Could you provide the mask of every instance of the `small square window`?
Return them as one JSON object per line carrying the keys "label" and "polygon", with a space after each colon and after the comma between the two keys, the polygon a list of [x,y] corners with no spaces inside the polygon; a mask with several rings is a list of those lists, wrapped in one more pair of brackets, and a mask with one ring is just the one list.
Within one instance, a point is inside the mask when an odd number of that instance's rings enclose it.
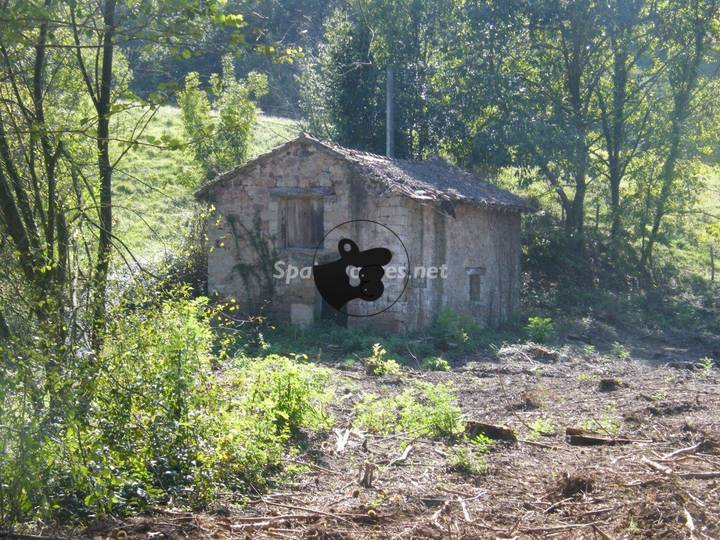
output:
{"label": "small square window", "polygon": [[284,248],[315,248],[322,242],[324,235],[324,223],[323,200],[319,197],[293,197],[283,199],[280,206],[281,226]]}

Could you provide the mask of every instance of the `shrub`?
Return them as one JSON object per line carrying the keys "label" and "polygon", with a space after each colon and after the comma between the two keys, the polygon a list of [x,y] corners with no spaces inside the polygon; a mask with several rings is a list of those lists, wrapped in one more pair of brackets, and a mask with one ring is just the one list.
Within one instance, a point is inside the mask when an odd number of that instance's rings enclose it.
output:
{"label": "shrub", "polygon": [[613,355],[619,359],[625,360],[631,357],[630,353],[624,345],[619,342],[615,341],[611,347],[611,351]]}
{"label": "shrub", "polygon": [[282,458],[292,447],[301,429],[322,429],[332,423],[324,408],[330,398],[327,369],[273,355],[253,361],[244,357],[238,365],[220,376],[212,371],[214,335],[209,322],[215,311],[208,308],[206,298],[190,299],[187,288],[131,306],[119,306],[110,311],[104,349],[98,358],[72,357],[71,372],[83,375],[65,387],[64,417],[41,423],[30,414],[35,404],[22,398],[21,386],[7,387],[0,377],[0,423],[17,426],[17,430],[0,436],[0,521],[7,523],[37,518],[70,518],[141,510],[170,499],[197,506],[205,505],[223,493],[262,489],[282,471]]}
{"label": "shrub", "polygon": [[379,343],[375,343],[372,348],[372,355],[366,359],[365,366],[367,374],[375,376],[398,374],[400,373],[400,365],[393,359],[386,358],[387,352]]}
{"label": "shrub", "polygon": [[698,363],[701,368],[705,373],[709,373],[712,368],[713,368],[714,364],[714,362],[712,358],[708,357],[702,357],[698,362]]}
{"label": "shrub", "polygon": [[613,413],[604,413],[599,419],[595,418],[590,418],[586,419],[581,423],[581,427],[589,431],[596,431],[608,434],[615,435],[619,433],[622,426],[621,420]]}
{"label": "shrub", "polygon": [[[142,509],[160,500],[192,488],[194,461],[205,424],[196,420],[195,414],[206,401],[212,336],[206,299],[190,300],[188,288],[174,291],[172,298],[159,294],[131,307],[122,304],[110,312],[102,351],[97,358],[77,353],[66,355],[66,375],[75,377],[70,385],[56,379],[53,383],[64,388],[58,395],[63,401],[62,412],[42,424],[20,417],[14,419],[19,434],[29,433],[29,440],[4,440],[0,454],[0,512],[5,513],[5,501],[19,501],[18,505],[0,518],[7,522],[50,516],[63,518]],[[0,421],[24,404],[22,394],[5,393]]]}
{"label": "shrub", "polygon": [[441,357],[429,357],[424,359],[421,363],[421,368],[428,371],[450,371],[450,366],[448,361]]}
{"label": "shrub", "polygon": [[443,437],[452,437],[463,431],[462,413],[455,403],[456,398],[452,385],[423,383],[416,383],[414,386],[393,397],[387,398],[379,398],[371,394],[365,396],[356,406],[356,421],[359,426],[374,432],[384,434],[400,431],[416,436]]}
{"label": "shrub", "polygon": [[478,433],[470,442],[479,452],[485,453],[489,451],[495,443],[495,440],[482,433]]}
{"label": "shrub", "polygon": [[469,476],[478,476],[486,472],[488,466],[486,458],[473,447],[466,445],[451,448],[448,460],[448,464],[449,470],[454,471]]}
{"label": "shrub", "polygon": [[481,329],[477,323],[471,318],[446,309],[441,312],[436,321],[430,330],[430,334],[433,339],[435,345],[438,349],[446,351],[451,350],[466,350],[472,346],[472,339],[479,334]]}
{"label": "shrub", "polygon": [[213,407],[207,409],[207,414],[219,415],[204,445],[205,450],[199,455],[201,498],[209,501],[220,491],[228,489],[245,491],[265,487],[280,470],[281,459],[286,450],[286,444],[303,429],[324,429],[330,427],[332,420],[325,409],[333,394],[327,389],[330,371],[312,364],[299,362],[277,355],[270,355],[261,359],[243,358],[239,367],[230,374],[231,382],[230,388],[224,390]]}
{"label": "shrub", "polygon": [[529,425],[530,431],[528,438],[532,440],[539,438],[541,436],[553,436],[556,432],[555,427],[551,420],[544,418],[538,418],[533,422]]}
{"label": "shrub", "polygon": [[300,428],[318,429],[330,427],[330,418],[326,412],[326,406],[331,397],[327,387],[330,376],[329,370],[307,363],[300,363],[278,355],[270,355],[261,360],[249,359],[234,382],[237,389],[245,389],[242,395],[244,412],[249,415],[258,415],[270,419],[275,426],[275,434],[296,434]]}
{"label": "shrub", "polygon": [[533,317],[529,317],[527,326],[526,327],[526,331],[532,340],[537,343],[546,343],[550,338],[554,332],[554,324],[552,318]]}

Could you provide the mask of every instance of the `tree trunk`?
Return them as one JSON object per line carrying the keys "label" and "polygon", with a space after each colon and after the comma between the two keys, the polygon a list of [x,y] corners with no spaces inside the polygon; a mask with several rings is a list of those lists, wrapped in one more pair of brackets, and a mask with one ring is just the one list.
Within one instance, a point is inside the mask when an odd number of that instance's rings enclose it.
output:
{"label": "tree trunk", "polygon": [[109,128],[111,104],[111,90],[113,71],[113,64],[115,20],[115,0],[106,0],[103,9],[104,32],[102,46],[102,66],[99,93],[97,102],[98,122],[98,163],[100,178],[100,202],[99,223],[100,229],[97,260],[95,269],[92,343],[94,350],[98,353],[102,346],[102,335],[105,325],[108,271],[111,257],[112,247],[112,170],[109,154]]}
{"label": "tree trunk", "polygon": [[679,148],[682,126],[686,116],[689,99],[689,92],[683,91],[676,96],[670,138],[670,147],[661,171],[662,187],[656,205],[651,228],[645,247],[641,255],[640,267],[646,273],[648,269],[648,265],[652,259],[653,250],[656,242],[662,221],[667,209],[667,203],[670,197],[675,174],[675,169],[679,154]]}
{"label": "tree trunk", "polygon": [[647,272],[648,264],[652,259],[653,251],[663,219],[667,211],[667,203],[671,197],[677,162],[680,156],[680,144],[685,122],[689,116],[692,95],[698,84],[699,68],[709,45],[706,34],[713,21],[717,8],[715,2],[706,13],[702,13],[698,2],[694,2],[694,8],[695,12],[693,41],[690,55],[681,66],[678,80],[674,87],[675,91],[669,138],[669,149],[662,168],[661,176],[662,184],[661,191],[656,204],[651,230],[645,248],[642,252],[640,264],[642,271]]}
{"label": "tree trunk", "polygon": [[5,339],[3,340],[9,339],[11,335],[9,326],[6,321],[4,316],[0,311],[0,338]]}

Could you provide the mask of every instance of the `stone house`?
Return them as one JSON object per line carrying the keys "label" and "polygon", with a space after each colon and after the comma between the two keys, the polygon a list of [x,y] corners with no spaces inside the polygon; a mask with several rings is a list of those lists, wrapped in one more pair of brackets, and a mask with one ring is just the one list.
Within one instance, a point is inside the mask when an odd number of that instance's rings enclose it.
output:
{"label": "stone house", "polygon": [[[243,313],[262,311],[282,321],[303,325],[327,318],[352,326],[375,326],[401,332],[414,331],[430,325],[445,308],[474,318],[483,326],[494,326],[507,319],[518,306],[520,281],[520,235],[521,213],[535,210],[528,202],[509,192],[492,185],[437,158],[421,161],[393,159],[325,143],[305,134],[207,182],[196,192],[196,197],[213,205],[208,225],[210,248],[208,263],[208,291],[237,301]],[[352,300],[339,312],[330,305],[313,278],[315,266],[340,259],[339,247],[350,238],[361,251],[383,247],[391,252],[391,262],[384,267],[380,297],[371,301],[360,297]],[[347,279],[356,287],[358,280],[357,265],[348,265]]]}

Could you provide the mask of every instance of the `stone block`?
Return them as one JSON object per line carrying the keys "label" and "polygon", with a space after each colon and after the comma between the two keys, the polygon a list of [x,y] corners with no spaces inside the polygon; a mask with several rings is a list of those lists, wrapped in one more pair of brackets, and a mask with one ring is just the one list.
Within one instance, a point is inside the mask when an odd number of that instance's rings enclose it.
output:
{"label": "stone block", "polygon": [[304,328],[310,326],[314,321],[314,308],[312,304],[298,303],[290,303],[290,316],[291,324]]}

